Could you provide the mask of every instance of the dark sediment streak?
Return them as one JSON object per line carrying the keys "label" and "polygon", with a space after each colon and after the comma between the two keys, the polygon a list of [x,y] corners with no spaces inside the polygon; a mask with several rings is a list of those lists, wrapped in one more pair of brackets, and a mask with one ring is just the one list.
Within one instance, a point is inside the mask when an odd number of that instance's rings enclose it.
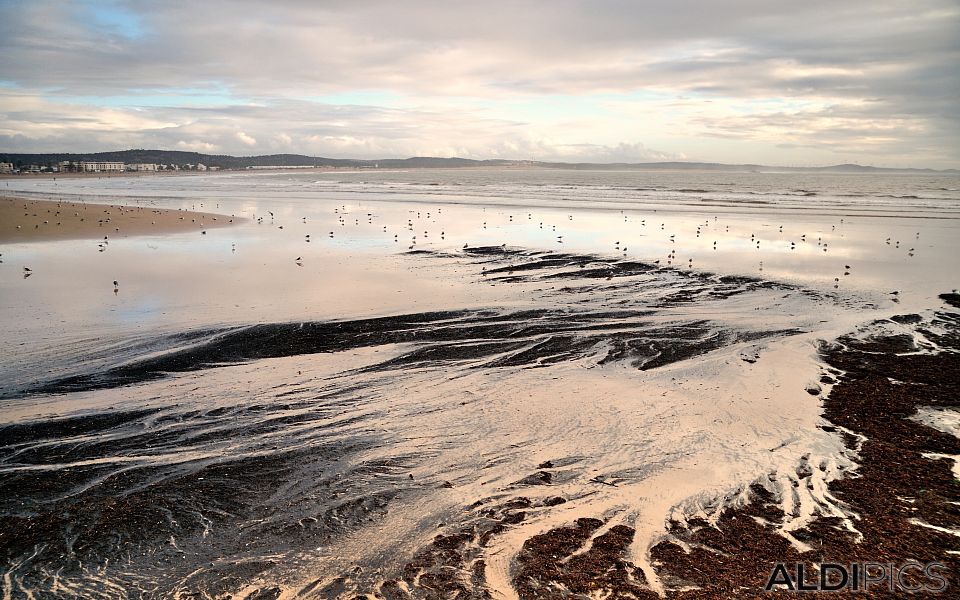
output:
{"label": "dark sediment streak", "polygon": [[[658,309],[704,300],[721,300],[753,289],[770,288],[791,289],[784,285],[747,277],[718,277],[707,273],[666,269],[630,260],[602,260],[594,256],[523,251],[498,247],[467,248],[466,255],[497,262],[514,261],[485,271],[488,280],[505,282],[565,280],[580,280],[585,292],[605,293],[589,286],[591,281],[630,277],[652,273],[661,280],[643,284],[661,291],[645,305],[608,310],[557,308],[510,312],[487,310],[433,312],[345,321],[263,324],[203,333],[209,337],[192,345],[96,372],[58,379],[7,395],[30,393],[62,393],[111,388],[157,379],[168,373],[191,371],[261,359],[340,351],[380,345],[411,343],[421,347],[372,369],[435,365],[457,361],[473,360],[486,367],[540,365],[586,357],[600,342],[612,345],[607,361],[630,359],[635,367],[648,370],[740,341],[799,333],[795,330],[740,332],[716,329],[704,320],[665,325],[650,319]],[[628,279],[606,290],[628,290],[639,285]],[[182,343],[183,335],[171,337],[171,344]]]}

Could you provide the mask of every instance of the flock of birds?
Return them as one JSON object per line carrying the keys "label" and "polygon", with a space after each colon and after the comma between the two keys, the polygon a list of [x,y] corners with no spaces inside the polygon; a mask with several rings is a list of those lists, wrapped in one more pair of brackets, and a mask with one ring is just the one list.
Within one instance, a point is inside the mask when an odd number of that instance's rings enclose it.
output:
{"label": "flock of birds", "polygon": [[[404,233],[391,231],[391,225],[374,224],[379,217],[373,212],[353,213],[346,203],[332,209],[335,227],[327,231],[326,238],[337,238],[336,227],[361,227],[361,219],[366,225],[375,227],[379,234],[396,244],[405,244],[407,250],[415,250],[419,244],[428,244],[437,238],[442,244],[447,238],[447,232],[440,222],[443,216],[443,207],[409,210],[405,223],[398,228]],[[734,242],[741,250],[748,241],[749,247],[758,251],[772,244],[780,244],[780,248],[794,251],[802,245],[813,243],[813,236],[805,233],[795,234],[794,239],[784,239],[784,225],[776,225],[777,237],[762,238],[756,231],[738,241],[736,235],[730,235],[730,225],[720,225],[718,215],[695,223],[686,234],[690,240],[700,240],[715,230],[723,235],[707,244],[697,243],[700,249],[720,250],[722,242]],[[693,269],[694,257],[677,258],[681,242],[681,233],[667,233],[667,221],[647,223],[647,218],[633,218],[639,235],[655,237],[659,232],[668,250],[666,254],[651,261],[655,266]],[[565,244],[564,233],[557,233],[557,224],[534,220],[533,212],[525,212],[526,222],[536,223],[537,230],[547,230],[556,234],[553,241],[557,244]],[[274,212],[268,210],[262,215],[253,215],[255,224],[272,226],[284,231],[284,225],[278,223]],[[111,206],[103,209],[107,216],[98,220],[98,226],[110,226],[110,209],[125,211],[142,210],[142,207]],[[842,271],[833,279],[833,287],[838,289],[843,277],[851,276],[852,266],[844,263]],[[477,224],[477,230],[484,231],[492,226],[487,208],[483,208],[483,218]],[[830,248],[824,232],[816,236],[816,247],[826,254]],[[628,245],[616,239],[612,249],[617,255],[628,256]],[[505,222],[501,221],[500,225],[509,227],[522,221],[521,216],[507,212]],[[97,244],[99,252],[105,252],[110,242],[109,236],[105,235]],[[885,239],[886,244],[900,250],[901,241],[891,236]],[[830,234],[835,233],[838,226],[844,226],[844,219],[840,218],[838,223],[830,225]],[[34,272],[30,267],[23,267],[23,278],[31,277]],[[305,265],[302,253],[292,261],[299,266]],[[620,211],[623,222],[630,223],[632,215]],[[314,239],[310,233],[305,233],[302,241],[309,244]],[[295,219],[303,225],[308,224],[308,217],[304,216]],[[915,247],[910,247],[905,254],[912,258],[916,252]],[[189,218],[196,224],[196,218],[185,212],[179,219]],[[568,223],[573,222],[576,216],[569,212],[565,217]],[[115,294],[119,292],[119,283],[114,279],[113,288]],[[231,252],[237,252],[237,242],[231,242]],[[763,272],[763,261],[759,260],[758,270]],[[470,243],[464,243],[462,248],[469,249]],[[206,235],[206,229],[201,228],[200,235]],[[77,211],[72,215],[83,220]],[[890,295],[895,297],[899,292],[894,290]],[[60,210],[54,216],[60,217]]]}
{"label": "flock of birds", "polygon": [[[434,233],[440,225],[438,219],[442,214],[442,206],[428,210],[411,209],[402,228],[405,233],[402,241],[399,233],[392,233],[389,225],[376,225],[380,232],[395,243],[405,243],[407,250],[415,250],[419,244],[430,243],[431,227]],[[663,267],[684,267],[692,270],[694,261],[693,257],[677,260],[677,245],[681,238],[675,233],[666,234],[667,222],[659,222],[659,229],[654,223],[651,229],[663,232],[669,249],[665,257],[653,259],[652,264]],[[749,235],[749,246],[758,251],[770,244],[780,243],[781,247],[795,252],[799,246],[813,243],[813,237],[803,233],[788,241],[783,239],[784,225],[777,225],[776,229],[779,239],[762,239],[756,232]],[[354,217],[347,205],[343,204],[333,209],[337,225],[343,229],[349,225],[360,226],[362,220],[372,226],[377,217],[376,213],[366,212]],[[693,239],[701,239],[710,230],[720,228],[718,215],[695,224],[691,232]],[[284,226],[276,224],[276,215],[270,210],[264,215],[255,217],[256,223],[272,225],[282,230]],[[841,274],[833,278],[833,288],[839,288],[842,278],[850,276],[853,268],[850,264],[843,264]],[[824,239],[825,233],[816,236],[816,247],[824,253],[829,251],[829,242]],[[628,246],[618,240],[613,243],[613,252],[628,257]],[[505,212],[506,220],[502,225],[508,226],[521,222],[520,216]],[[557,225],[537,220],[537,229],[557,232]],[[735,237],[730,235],[730,225],[723,225],[723,241],[736,241]],[[646,217],[638,220],[638,231],[646,231],[648,226]],[[491,221],[483,220],[478,222],[478,229],[482,231],[491,227]],[[835,233],[838,226],[844,226],[845,220],[839,217],[839,222],[830,226],[830,234]],[[899,249],[901,241],[888,237],[884,242]],[[715,252],[720,248],[719,240],[715,239],[707,247]],[[564,234],[560,233],[554,239],[555,244],[564,244]],[[438,236],[441,241],[446,241],[446,230],[441,228]],[[293,259],[296,265],[303,266],[304,260],[302,255]],[[525,216],[528,222],[534,222],[534,214],[528,211]],[[620,210],[624,222],[630,222],[630,215]],[[337,236],[335,228],[327,233],[329,240]],[[916,249],[912,246],[907,253],[907,257],[914,257]],[[311,243],[311,234],[304,234],[304,243]],[[566,222],[574,221],[574,214],[567,213]],[[889,293],[895,302],[899,291],[895,290]],[[764,264],[760,259],[757,269],[762,273]],[[299,217],[302,224],[308,224],[308,217]],[[465,250],[471,248],[468,242],[461,247]],[[236,244],[232,243],[231,250],[236,252]],[[489,219],[484,208],[484,219]],[[915,238],[919,239],[920,233],[916,231]],[[419,226],[424,227],[421,235]]]}

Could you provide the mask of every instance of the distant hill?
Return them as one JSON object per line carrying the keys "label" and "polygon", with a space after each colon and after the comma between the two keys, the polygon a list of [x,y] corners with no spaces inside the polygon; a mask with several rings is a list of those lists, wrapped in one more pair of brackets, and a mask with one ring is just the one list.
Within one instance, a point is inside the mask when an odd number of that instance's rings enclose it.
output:
{"label": "distant hill", "polygon": [[588,170],[698,170],[768,172],[820,172],[853,173],[895,172],[908,173],[960,173],[957,169],[939,171],[931,169],[895,169],[846,164],[821,167],[781,167],[750,164],[732,164],[675,161],[638,163],[574,163],[519,160],[479,160],[459,158],[422,157],[370,160],[325,158],[294,154],[281,154],[254,156],[213,155],[194,152],[159,150],[132,149],[120,151],[91,153],[53,153],[37,154],[0,152],[0,162],[10,162],[16,166],[27,165],[53,166],[62,161],[94,160],[99,161],[121,161],[126,163],[189,164],[201,163],[226,169],[243,169],[253,167],[297,167],[304,166],[360,168],[453,168],[476,167],[529,167]]}
{"label": "distant hill", "polygon": [[356,166],[356,160],[321,159],[302,155],[286,154],[263,156],[237,157],[226,155],[212,155],[194,152],[134,149],[121,151],[90,153],[61,153],[37,154],[0,153],[0,162],[11,162],[15,164],[32,164],[52,166],[62,161],[120,161],[126,163],[148,163],[181,165],[202,163],[208,166],[218,166],[225,169],[241,169],[249,167],[286,166]]}

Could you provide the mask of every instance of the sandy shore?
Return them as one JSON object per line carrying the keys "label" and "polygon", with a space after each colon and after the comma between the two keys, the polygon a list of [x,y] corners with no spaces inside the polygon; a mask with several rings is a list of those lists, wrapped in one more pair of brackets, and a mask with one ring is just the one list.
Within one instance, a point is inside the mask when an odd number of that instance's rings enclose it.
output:
{"label": "sandy shore", "polygon": [[0,243],[28,242],[67,239],[99,239],[104,236],[119,237],[206,230],[211,228],[227,226],[242,219],[227,215],[133,206],[78,203],[3,197],[0,201]]}

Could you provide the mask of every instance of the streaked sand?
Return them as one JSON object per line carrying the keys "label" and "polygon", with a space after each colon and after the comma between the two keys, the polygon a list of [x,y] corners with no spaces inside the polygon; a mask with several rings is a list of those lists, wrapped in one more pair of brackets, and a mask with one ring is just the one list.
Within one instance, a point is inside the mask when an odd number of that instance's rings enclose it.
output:
{"label": "streaked sand", "polygon": [[28,242],[67,239],[97,239],[107,236],[114,238],[142,235],[197,231],[227,226],[244,219],[227,215],[116,204],[112,205],[90,203],[64,202],[7,197],[0,199],[0,243]]}

